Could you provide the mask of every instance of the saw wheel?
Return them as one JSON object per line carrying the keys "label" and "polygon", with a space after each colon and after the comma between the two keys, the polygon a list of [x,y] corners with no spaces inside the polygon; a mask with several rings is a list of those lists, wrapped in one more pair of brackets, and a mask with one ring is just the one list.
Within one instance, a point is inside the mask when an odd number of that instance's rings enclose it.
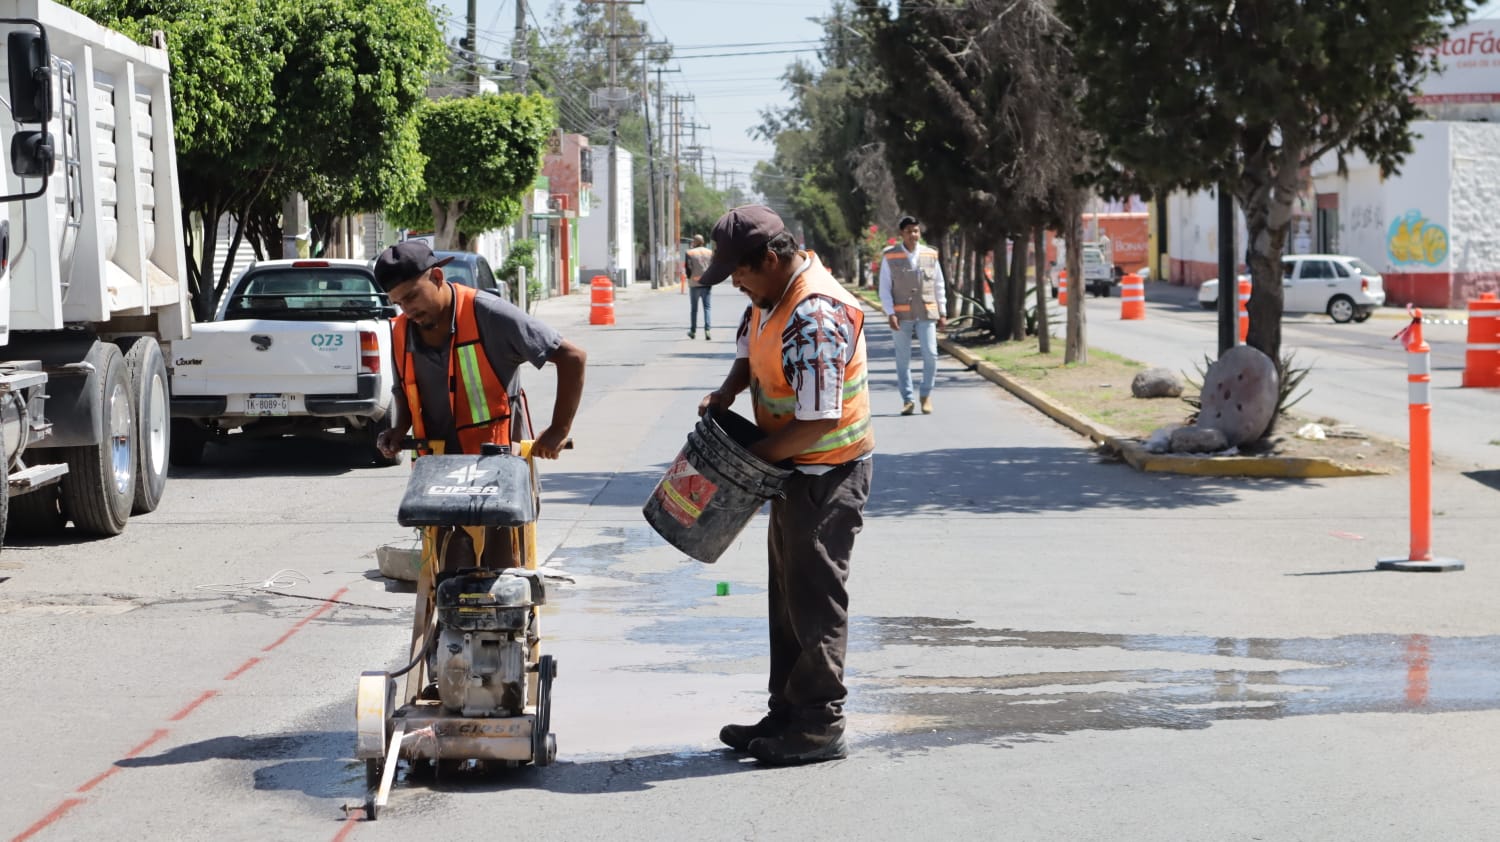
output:
{"label": "saw wheel", "polygon": [[550,766],[555,757],[555,745],[551,739],[550,728],[552,686],[557,670],[555,659],[549,655],[543,655],[537,662],[537,680],[538,689],[535,719],[533,724],[532,741],[532,763],[536,766]]}

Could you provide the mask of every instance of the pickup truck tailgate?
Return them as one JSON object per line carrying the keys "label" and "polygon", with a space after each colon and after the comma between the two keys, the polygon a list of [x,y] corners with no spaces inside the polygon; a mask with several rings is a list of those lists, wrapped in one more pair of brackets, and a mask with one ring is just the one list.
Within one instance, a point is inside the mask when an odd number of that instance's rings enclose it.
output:
{"label": "pickup truck tailgate", "polygon": [[359,326],[346,322],[291,321],[244,319],[231,321],[194,324],[191,338],[172,342],[172,392],[179,396],[216,396],[246,394],[348,395],[356,393],[360,356]]}

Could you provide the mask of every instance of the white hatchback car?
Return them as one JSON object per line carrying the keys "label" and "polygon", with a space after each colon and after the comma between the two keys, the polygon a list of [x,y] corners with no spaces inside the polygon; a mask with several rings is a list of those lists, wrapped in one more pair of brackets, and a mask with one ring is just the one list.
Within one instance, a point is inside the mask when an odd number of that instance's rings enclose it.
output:
{"label": "white hatchback car", "polygon": [[[1386,299],[1382,276],[1357,257],[1342,255],[1311,254],[1282,257],[1283,275],[1284,313],[1327,313],[1336,323],[1364,322]],[[1205,309],[1213,309],[1218,305],[1218,279],[1204,281],[1198,292],[1198,300]]]}

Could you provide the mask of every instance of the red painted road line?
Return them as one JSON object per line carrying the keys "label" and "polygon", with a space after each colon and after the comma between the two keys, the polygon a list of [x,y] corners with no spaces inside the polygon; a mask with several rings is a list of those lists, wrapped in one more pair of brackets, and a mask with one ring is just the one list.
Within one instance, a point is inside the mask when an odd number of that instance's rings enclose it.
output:
{"label": "red painted road line", "polygon": [[223,681],[232,681],[259,663],[261,659],[258,657],[250,657],[246,662],[224,677]]}
{"label": "red painted road line", "polygon": [[[53,824],[76,807],[85,803],[86,799],[71,797],[64,800],[48,814],[14,838],[10,842],[23,842]],[[284,643],[309,623],[329,610],[349,589],[341,588],[328,598],[315,610],[295,624],[292,628],[273,643],[262,650],[269,652]],[[182,721],[200,706],[217,695],[219,690],[208,690],[170,717],[169,721]],[[131,759],[170,734],[168,729],[157,729],[150,737],[129,751],[122,759]],[[91,779],[77,789],[75,793],[82,794],[88,792],[121,769],[117,761],[109,769]],[[259,662],[260,657],[252,657],[223,680],[232,680]],[[357,821],[341,832],[340,840],[353,829]]]}
{"label": "red painted road line", "polygon": [[84,799],[71,798],[64,801],[49,814],[14,838],[11,842],[23,842],[55,822],[74,807],[84,803]]}
{"label": "red painted road line", "polygon": [[1335,537],[1356,541],[1363,540],[1363,536],[1353,533],[1342,531],[1332,531],[1330,534]]}
{"label": "red painted road line", "polygon": [[[122,759],[130,759],[139,755],[152,745],[164,738],[170,733],[167,729],[158,729],[149,738],[126,753]],[[111,766],[109,770],[97,776],[78,788],[76,792],[80,794],[86,793],[112,775],[120,771],[122,767],[116,764]]]}
{"label": "red painted road line", "polygon": [[362,823],[367,820],[363,809],[350,809],[340,829],[330,842],[344,842],[358,827]]}
{"label": "red painted road line", "polygon": [[169,717],[169,721],[177,722],[183,720],[193,712],[198,707],[218,694],[216,690],[206,691],[178,712]]}
{"label": "red painted road line", "polygon": [[283,635],[271,644],[265,647],[262,651],[269,652],[280,646],[302,629],[306,625],[333,607],[336,601],[346,593],[349,588],[341,588],[330,597],[312,613],[302,619]]}

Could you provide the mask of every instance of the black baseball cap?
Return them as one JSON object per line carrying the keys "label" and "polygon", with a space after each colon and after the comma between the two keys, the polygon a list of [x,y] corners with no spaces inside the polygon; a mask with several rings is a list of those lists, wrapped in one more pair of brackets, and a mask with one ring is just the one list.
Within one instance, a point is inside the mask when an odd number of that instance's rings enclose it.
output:
{"label": "black baseball cap", "polygon": [[718,284],[730,276],[739,264],[741,258],[786,230],[784,222],[771,208],[761,205],[748,205],[735,208],[723,215],[714,226],[711,237],[714,247],[711,263],[698,282],[705,287]]}
{"label": "black baseball cap", "polygon": [[452,261],[454,257],[437,258],[429,247],[422,240],[406,240],[384,250],[375,261],[374,272],[376,282],[386,293],[403,283],[417,278],[432,268],[444,266]]}

